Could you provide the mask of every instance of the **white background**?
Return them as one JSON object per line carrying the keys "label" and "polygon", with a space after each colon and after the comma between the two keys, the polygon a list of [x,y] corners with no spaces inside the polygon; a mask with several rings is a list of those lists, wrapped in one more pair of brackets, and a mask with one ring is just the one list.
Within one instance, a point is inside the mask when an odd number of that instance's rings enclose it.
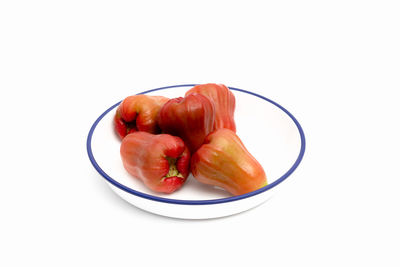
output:
{"label": "white background", "polygon": [[[400,10],[398,1],[281,1],[0,1],[0,99],[1,123],[0,154],[1,158],[0,203],[0,266],[392,266],[400,266],[400,215],[399,132],[400,46]],[[304,128],[307,140],[306,155],[298,170],[284,183],[276,196],[259,207],[238,215],[215,220],[189,221],[165,218],[139,210],[115,196],[91,165],[86,154],[85,142],[90,126],[101,112],[124,97],[148,89],[175,84],[217,82],[257,92],[280,103],[295,115]]]}

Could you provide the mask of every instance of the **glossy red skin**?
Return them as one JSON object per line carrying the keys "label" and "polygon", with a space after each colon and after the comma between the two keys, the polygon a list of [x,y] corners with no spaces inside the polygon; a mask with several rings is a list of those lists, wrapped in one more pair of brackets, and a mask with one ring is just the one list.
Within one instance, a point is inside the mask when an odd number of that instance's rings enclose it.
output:
{"label": "glossy red skin", "polygon": [[215,130],[223,128],[226,128],[236,132],[236,127],[234,119],[235,103],[235,98],[232,92],[225,85],[221,84],[208,83],[195,86],[186,92],[185,96],[194,93],[198,93],[202,94],[206,96],[214,103],[215,107],[215,114],[214,128]]}
{"label": "glossy red skin", "polygon": [[[141,180],[147,187],[156,192],[167,193],[171,193],[179,189],[185,182],[189,173],[190,153],[181,138],[165,134],[154,135],[146,132],[134,132],[126,136],[121,143],[120,152],[123,164],[126,170],[133,176]],[[165,177],[169,171],[169,163],[166,157],[176,158],[176,168],[183,177],[174,176],[170,177]]]}
{"label": "glossy red skin", "polygon": [[191,153],[194,153],[203,143],[205,137],[213,130],[213,126],[215,115],[215,111],[213,103],[208,98],[203,95],[194,93],[183,98],[181,97],[169,100],[162,108],[159,113],[158,123],[163,132],[166,133],[181,137],[189,149]]}
{"label": "glossy red skin", "polygon": [[199,181],[203,183],[221,187],[234,195],[239,195],[251,192],[267,185],[267,181],[265,173],[259,162],[250,154],[236,134],[232,131],[228,129],[220,129],[206,136],[205,143],[192,155],[191,164],[191,171],[194,177]]}
{"label": "glossy red skin", "polygon": [[164,104],[168,101],[168,98],[160,96],[134,95],[135,96],[130,96],[124,99],[119,106],[114,117],[114,126],[115,130],[122,140],[127,134],[137,131],[144,131],[155,134],[160,133],[160,130],[157,124],[157,119],[159,111]]}
{"label": "glossy red skin", "polygon": [[134,121],[130,123],[127,122],[122,119],[120,109],[118,106],[116,113],[114,117],[114,128],[116,132],[121,139],[123,139],[127,134],[132,133],[137,131],[136,124],[136,122]]}

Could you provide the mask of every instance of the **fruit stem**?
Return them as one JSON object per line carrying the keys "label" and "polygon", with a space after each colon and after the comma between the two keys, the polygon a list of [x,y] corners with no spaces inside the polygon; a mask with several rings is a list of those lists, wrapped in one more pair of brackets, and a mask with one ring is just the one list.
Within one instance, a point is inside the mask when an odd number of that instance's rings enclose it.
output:
{"label": "fruit stem", "polygon": [[177,170],[176,163],[177,159],[176,158],[172,158],[167,156],[166,158],[169,164],[169,170],[166,176],[164,177],[179,177],[183,178],[183,175]]}

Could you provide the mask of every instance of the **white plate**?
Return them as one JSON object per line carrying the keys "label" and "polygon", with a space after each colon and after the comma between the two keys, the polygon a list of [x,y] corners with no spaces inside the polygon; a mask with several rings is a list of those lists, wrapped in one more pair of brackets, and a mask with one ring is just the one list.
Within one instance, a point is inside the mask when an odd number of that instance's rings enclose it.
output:
{"label": "white plate", "polygon": [[[240,89],[230,87],[236,98],[235,120],[237,128],[237,133],[249,151],[262,165],[267,175],[268,185],[258,190],[242,195],[233,197],[223,190],[199,183],[191,174],[181,189],[171,194],[159,194],[147,189],[141,181],[129,175],[123,167],[120,155],[120,141],[113,129],[113,117],[119,102],[109,108],[95,121],[90,130],[87,141],[87,149],[89,157],[94,167],[117,194],[130,203],[144,210],[164,216],[189,219],[203,219],[227,216],[247,210],[260,204],[269,199],[280,183],[286,179],[297,167],[301,161],[305,150],[305,139],[303,131],[299,123],[288,111],[278,104],[260,95]],[[183,96],[194,84],[171,86],[153,89],[140,94],[160,95],[172,98]]]}

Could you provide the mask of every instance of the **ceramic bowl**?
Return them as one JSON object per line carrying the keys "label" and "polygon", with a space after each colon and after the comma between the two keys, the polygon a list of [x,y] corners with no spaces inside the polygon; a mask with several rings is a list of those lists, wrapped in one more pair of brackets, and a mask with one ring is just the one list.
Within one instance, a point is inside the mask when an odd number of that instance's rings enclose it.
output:
{"label": "ceramic bowl", "polygon": [[[237,128],[237,133],[248,150],[262,165],[267,175],[268,185],[255,191],[246,194],[234,196],[219,188],[199,183],[191,174],[182,188],[171,194],[162,194],[156,193],[146,188],[140,180],[129,175],[123,166],[120,156],[120,141],[113,129],[113,117],[120,102],[114,104],[108,108],[96,119],[89,132],[87,140],[87,151],[91,162],[97,171],[109,185],[113,191],[125,200],[141,209],[164,216],[187,219],[201,219],[221,217],[238,213],[254,207],[268,200],[279,187],[295,170],[302,160],[305,150],[305,137],[301,125],[290,112],[277,103],[265,97],[247,90],[229,87],[234,94],[236,99],[235,121]],[[162,87],[146,91],[138,94],[159,95],[171,98],[182,96],[195,84]]]}

